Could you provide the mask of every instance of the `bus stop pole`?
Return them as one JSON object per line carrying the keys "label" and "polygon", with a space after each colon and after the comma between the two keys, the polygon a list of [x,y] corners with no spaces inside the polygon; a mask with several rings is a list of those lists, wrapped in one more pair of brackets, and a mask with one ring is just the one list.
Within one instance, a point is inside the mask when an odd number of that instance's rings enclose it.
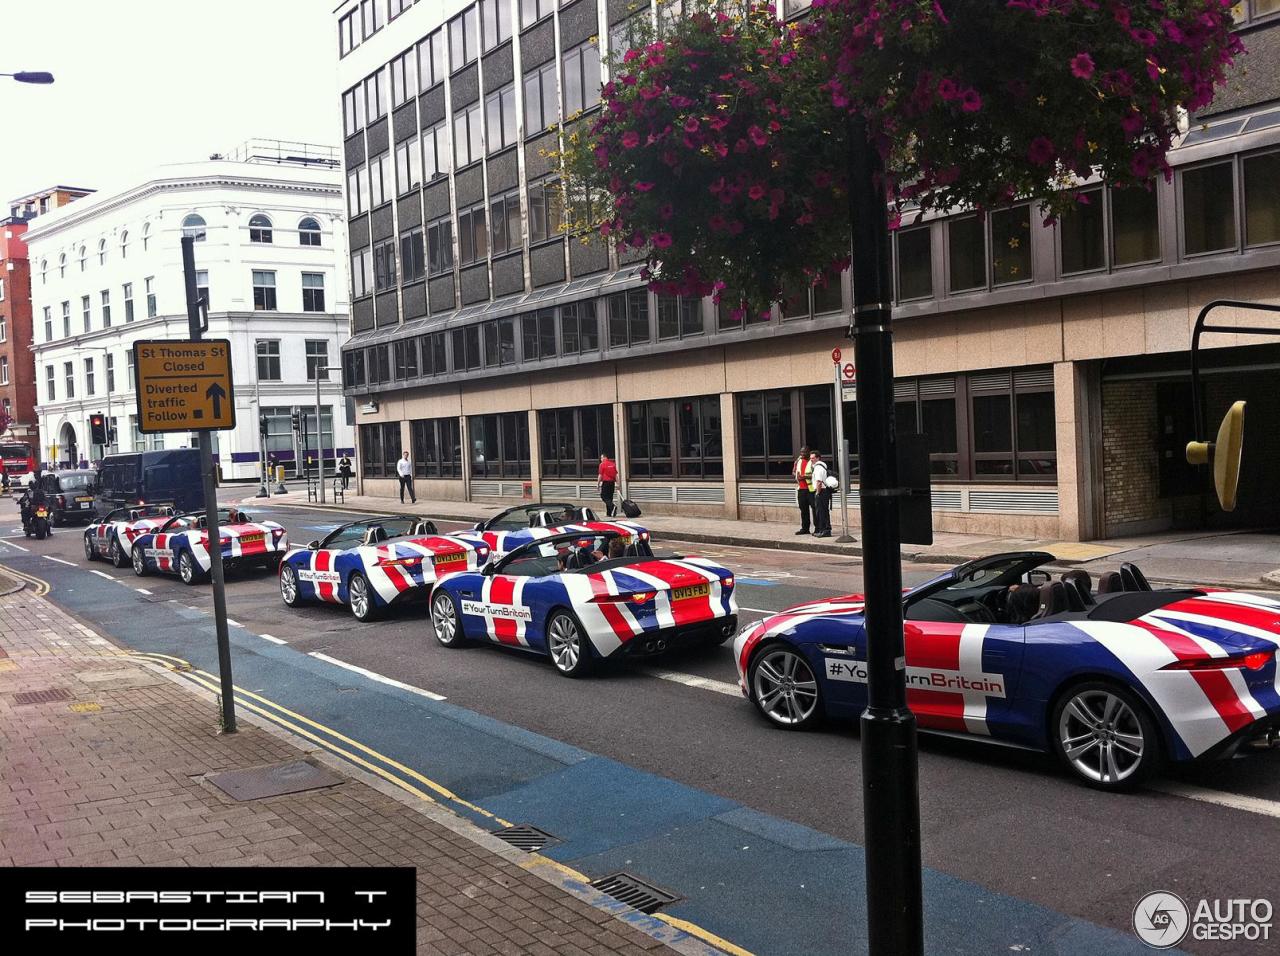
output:
{"label": "bus stop pole", "polygon": [[[221,691],[221,720],[223,733],[233,733],[237,730],[234,706],[233,685],[225,593],[225,585],[212,448],[213,432],[207,428],[199,431],[200,463],[206,514],[206,526],[210,559],[216,635]],[[204,329],[200,296],[197,288],[194,255],[194,238],[185,235],[181,240],[184,281],[190,335],[192,340],[200,342]],[[228,401],[234,401],[233,396],[227,395]]]}

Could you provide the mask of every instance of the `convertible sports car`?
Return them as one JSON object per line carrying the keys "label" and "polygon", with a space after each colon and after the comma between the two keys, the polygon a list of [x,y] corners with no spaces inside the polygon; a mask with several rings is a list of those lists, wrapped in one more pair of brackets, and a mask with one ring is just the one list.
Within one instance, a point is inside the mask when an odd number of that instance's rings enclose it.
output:
{"label": "convertible sports car", "polygon": [[311,541],[305,548],[293,548],[283,557],[278,578],[283,603],[292,608],[307,600],[348,605],[358,621],[372,620],[387,606],[426,598],[441,574],[476,568],[487,560],[490,551],[486,545],[459,537],[439,534],[433,522],[410,516],[384,516],[368,518],[337,527],[322,540]]}
{"label": "convertible sports car", "polygon": [[84,547],[86,559],[92,562],[103,556],[119,569],[129,564],[134,541],[139,535],[157,528],[166,523],[173,514],[173,508],[150,505],[140,505],[115,510],[88,525],[84,534]]}
{"label": "convertible sports car", "polygon": [[[141,577],[154,572],[176,574],[185,584],[194,585],[207,579],[212,566],[205,513],[201,511],[173,516],[158,527],[138,533],[132,542],[131,561],[136,574]],[[287,535],[283,527],[272,521],[254,522],[245,514],[224,509],[219,512],[219,536],[225,569],[255,565],[274,571],[288,547]]]}
{"label": "convertible sports car", "polygon": [[564,503],[531,503],[509,508],[489,519],[477,523],[472,531],[459,533],[464,537],[481,541],[489,547],[494,557],[500,557],[531,541],[543,539],[561,532],[592,532],[609,531],[637,536],[639,542],[649,542],[649,531],[631,521],[600,521],[590,508]]}
{"label": "convertible sports car", "polygon": [[598,657],[653,654],[683,645],[725,642],[737,628],[733,573],[708,560],[695,557],[654,557],[647,544],[626,531],[561,532],[527,543],[481,569],[442,577],[432,599],[432,624],[438,641],[448,648],[478,638],[549,655],[555,667],[567,677],[586,675]]}
{"label": "convertible sports car", "polygon": [[[1080,781],[1105,790],[1130,789],[1156,771],[1162,762],[1231,756],[1247,747],[1273,745],[1280,736],[1280,692],[1276,656],[1280,640],[1280,601],[1245,593],[1199,589],[1152,590],[1135,565],[1102,575],[1095,596],[1088,573],[1071,570],[1055,581],[1037,567],[1054,559],[1043,551],[997,554],[964,564],[904,594],[907,695],[920,729],[1053,752]],[[795,729],[813,726],[823,715],[856,717],[866,705],[866,649],[862,597],[854,595],[792,608],[744,628],[733,643],[741,690],[774,725]]]}

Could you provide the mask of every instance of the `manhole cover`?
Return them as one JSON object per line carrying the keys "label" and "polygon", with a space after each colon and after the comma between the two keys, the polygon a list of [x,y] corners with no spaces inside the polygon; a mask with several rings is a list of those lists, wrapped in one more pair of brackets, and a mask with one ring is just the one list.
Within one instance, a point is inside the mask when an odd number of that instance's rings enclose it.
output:
{"label": "manhole cover", "polygon": [[206,780],[236,800],[245,801],[333,786],[343,782],[343,778],[325,768],[314,765],[304,760],[236,771],[230,771],[209,775]]}
{"label": "manhole cover", "polygon": [[619,872],[591,882],[590,885],[613,898],[647,914],[652,914],[662,907],[682,898],[626,872]]}
{"label": "manhole cover", "polygon": [[72,700],[73,696],[69,691],[63,688],[53,688],[34,691],[21,692],[14,695],[15,703],[19,705],[66,701]]}
{"label": "manhole cover", "polygon": [[536,852],[561,842],[558,838],[534,826],[521,824],[493,831],[493,835],[519,849],[529,852]]}

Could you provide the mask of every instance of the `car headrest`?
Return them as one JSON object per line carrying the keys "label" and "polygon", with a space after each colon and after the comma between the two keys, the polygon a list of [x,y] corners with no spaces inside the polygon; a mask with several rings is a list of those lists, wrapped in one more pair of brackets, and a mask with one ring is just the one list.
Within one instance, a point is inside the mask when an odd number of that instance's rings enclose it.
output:
{"label": "car headrest", "polygon": [[1033,617],[1039,609],[1040,599],[1040,588],[1034,584],[1021,583],[1008,588],[1006,603],[1010,623],[1017,624],[1025,623]]}
{"label": "car headrest", "polygon": [[1120,575],[1124,591],[1151,591],[1152,589],[1142,572],[1135,564],[1127,562],[1121,564]]}
{"label": "car headrest", "polygon": [[375,525],[368,530],[366,537],[366,545],[372,545],[387,540],[387,534],[384,528],[379,525]]}
{"label": "car headrest", "polygon": [[[1073,569],[1062,574],[1060,580],[1067,586],[1069,599],[1073,605],[1073,609],[1081,610],[1096,603],[1092,593],[1090,574],[1082,569]],[[1075,607],[1075,600],[1071,600],[1073,592],[1077,597],[1081,606]]]}
{"label": "car headrest", "polygon": [[1040,619],[1064,612],[1068,609],[1066,587],[1060,580],[1043,584],[1039,590],[1039,606],[1033,619]]}
{"label": "car headrest", "polygon": [[1124,587],[1119,573],[1115,571],[1104,572],[1100,577],[1097,590],[1099,594],[1106,594],[1117,593],[1123,591]]}
{"label": "car headrest", "polygon": [[436,535],[440,532],[432,520],[424,520],[417,523],[415,530],[415,534],[428,535]]}

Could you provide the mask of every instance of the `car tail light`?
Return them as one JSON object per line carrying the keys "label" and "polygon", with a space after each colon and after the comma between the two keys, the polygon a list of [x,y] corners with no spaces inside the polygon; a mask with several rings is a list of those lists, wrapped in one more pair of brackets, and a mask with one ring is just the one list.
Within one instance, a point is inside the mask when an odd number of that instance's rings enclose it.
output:
{"label": "car tail light", "polygon": [[721,579],[722,589],[727,590],[732,589],[735,583],[735,579],[732,575]]}
{"label": "car tail light", "polygon": [[377,562],[377,567],[414,567],[419,566],[422,562],[423,558],[420,556],[391,559],[384,559]]}
{"label": "car tail light", "polygon": [[1164,666],[1161,670],[1218,670],[1239,668],[1253,671],[1262,670],[1275,655],[1275,650],[1261,650],[1239,655],[1234,655],[1217,658],[1202,658],[1174,661]]}
{"label": "car tail light", "polygon": [[227,536],[220,536],[220,544],[224,546],[230,544],[231,538]]}
{"label": "car tail light", "polygon": [[628,603],[639,605],[651,602],[656,599],[657,591],[645,591],[617,594],[604,594],[594,596],[591,601],[598,604],[607,603],[613,604]]}

